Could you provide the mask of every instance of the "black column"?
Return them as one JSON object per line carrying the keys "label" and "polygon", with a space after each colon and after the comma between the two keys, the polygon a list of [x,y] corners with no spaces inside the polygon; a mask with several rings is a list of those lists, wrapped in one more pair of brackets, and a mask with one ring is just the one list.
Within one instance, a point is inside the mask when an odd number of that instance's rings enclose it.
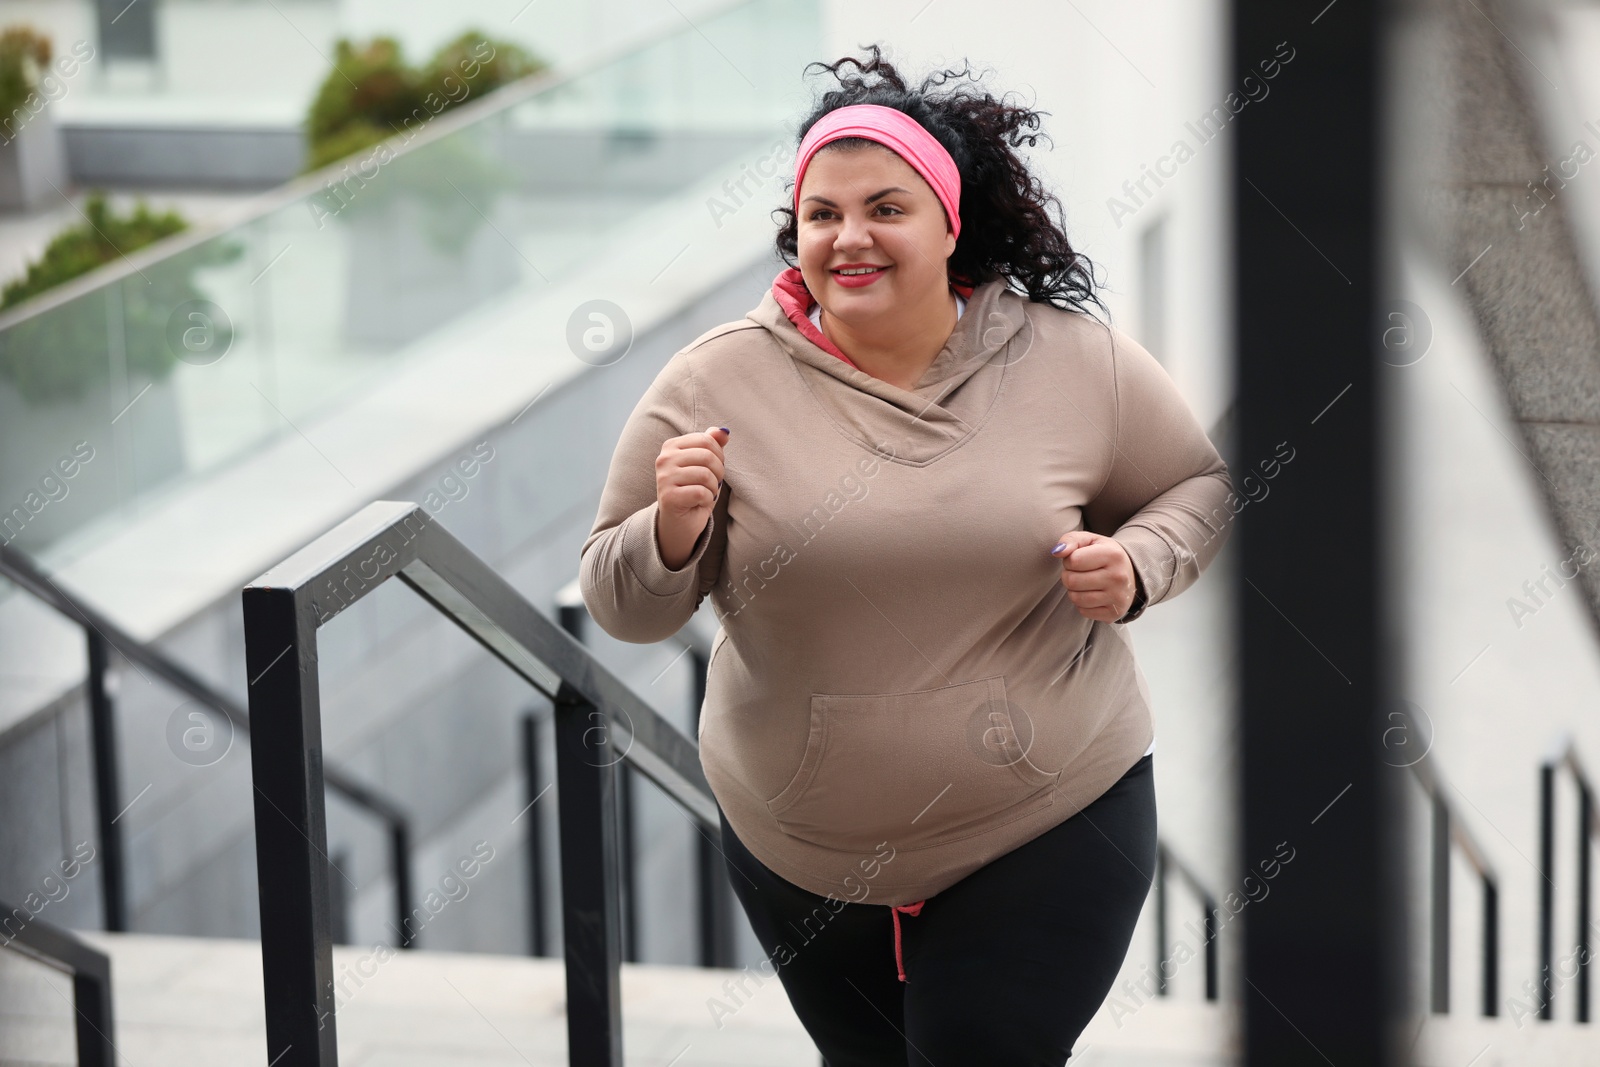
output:
{"label": "black column", "polygon": [[[1393,839],[1405,771],[1381,763],[1385,697],[1393,690],[1386,650],[1396,645],[1384,604],[1382,405],[1376,303],[1385,272],[1380,165],[1380,0],[1235,0],[1225,84],[1243,104],[1225,109],[1233,150],[1234,321],[1237,343],[1238,446],[1229,463],[1236,487],[1293,448],[1292,464],[1278,471],[1270,498],[1251,502],[1235,519],[1242,751],[1240,880],[1282,852],[1294,858],[1277,874],[1270,902],[1251,909],[1244,925],[1244,1050],[1248,1065],[1326,1067],[1327,1062],[1385,1067],[1402,1060],[1385,1035],[1389,1020],[1407,1009],[1395,959],[1403,948],[1405,894]],[[1271,94],[1245,100],[1269,76]]]}

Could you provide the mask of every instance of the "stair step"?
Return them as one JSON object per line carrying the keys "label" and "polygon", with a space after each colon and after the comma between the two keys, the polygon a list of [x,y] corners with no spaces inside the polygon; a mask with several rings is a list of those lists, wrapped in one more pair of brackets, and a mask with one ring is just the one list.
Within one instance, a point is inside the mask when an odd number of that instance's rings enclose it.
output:
{"label": "stair step", "polygon": [[[340,1056],[342,1067],[480,1067],[565,1065],[564,969],[556,959],[337,946],[333,950]],[[112,958],[117,1047],[123,1062],[174,1067],[264,1062],[265,1034],[260,945],[258,941],[83,932],[80,936]],[[625,963],[622,967],[624,1049],[629,1067],[817,1067],[821,1059],[797,1019],[779,982],[758,972]],[[1153,1000],[1117,1021],[1103,1008],[1080,1040],[1072,1067],[1217,1067],[1231,1061],[1233,1013],[1213,1004]],[[66,976],[10,952],[0,951],[0,1067],[65,1067],[74,1063],[69,984]],[[744,974],[743,994],[731,982]]]}

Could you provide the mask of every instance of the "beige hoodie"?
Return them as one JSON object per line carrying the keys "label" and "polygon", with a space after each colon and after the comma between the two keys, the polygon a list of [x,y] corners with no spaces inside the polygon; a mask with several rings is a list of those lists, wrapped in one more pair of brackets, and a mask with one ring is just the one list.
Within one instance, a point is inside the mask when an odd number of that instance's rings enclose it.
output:
{"label": "beige hoodie", "polygon": [[[1063,821],[1098,797],[1144,754],[1153,737],[1150,699],[1123,624],[1190,586],[1222,547],[1228,532],[1228,469],[1161,365],[1127,335],[1088,316],[1029,301],[997,280],[977,286],[947,343],[912,392],[860,371],[813,343],[790,316],[794,290],[777,284],[745,318],[711,329],[674,354],[632,412],[615,449],[593,530],[581,548],[580,589],[594,620],[617,639],[646,644],[671,637],[709,594],[722,624],[713,645],[698,739],[704,772],[733,830],[761,862],[790,882],[824,896],[892,905],[921,901]],[[710,520],[682,569],[667,569],[656,536],[655,460],[666,438],[729,426],[724,482]],[[1076,528],[1113,536],[1130,555],[1147,601],[1115,625],[1085,619],[1068,599],[1051,546]]]}

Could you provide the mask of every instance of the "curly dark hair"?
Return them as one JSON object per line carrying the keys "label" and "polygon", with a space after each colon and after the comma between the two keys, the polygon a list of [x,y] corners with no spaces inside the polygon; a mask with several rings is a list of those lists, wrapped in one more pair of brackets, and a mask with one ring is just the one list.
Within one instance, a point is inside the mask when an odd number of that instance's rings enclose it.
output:
{"label": "curly dark hair", "polygon": [[[1063,226],[1051,218],[1050,206],[1061,212],[1061,202],[1034,177],[1014,149],[1023,142],[1034,147],[1042,134],[1024,131],[1039,129],[1043,112],[1009,104],[978,87],[958,85],[934,93],[953,79],[974,78],[969,67],[932,73],[913,90],[876,45],[868,46],[872,58],[865,62],[847,56],[832,64],[809,63],[804,72],[819,68],[836,76],[841,88],[826,92],[799,127],[797,144],[825,114],[851,104],[876,104],[894,108],[917,120],[950,154],[960,172],[962,229],[947,266],[950,276],[973,286],[1001,277],[1030,300],[1087,313],[1090,303],[1110,315],[1097,292],[1092,262],[1071,247]],[[791,205],[773,211],[786,217],[775,238],[778,255],[790,267],[796,267],[798,220]],[[848,137],[827,143],[823,150],[877,144],[863,137]],[[793,178],[785,184],[792,205]],[[848,64],[856,73],[841,72]]]}

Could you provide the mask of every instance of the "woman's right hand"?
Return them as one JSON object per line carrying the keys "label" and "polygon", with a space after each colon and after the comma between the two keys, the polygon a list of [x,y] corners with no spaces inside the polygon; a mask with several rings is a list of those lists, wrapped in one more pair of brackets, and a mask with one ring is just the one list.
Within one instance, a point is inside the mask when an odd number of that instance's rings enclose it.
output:
{"label": "woman's right hand", "polygon": [[678,436],[665,441],[655,462],[658,506],[656,532],[663,560],[669,569],[679,570],[690,556],[693,545],[705,528],[719,495],[724,472],[724,448],[730,435],[727,428],[713,427],[705,431]]}

